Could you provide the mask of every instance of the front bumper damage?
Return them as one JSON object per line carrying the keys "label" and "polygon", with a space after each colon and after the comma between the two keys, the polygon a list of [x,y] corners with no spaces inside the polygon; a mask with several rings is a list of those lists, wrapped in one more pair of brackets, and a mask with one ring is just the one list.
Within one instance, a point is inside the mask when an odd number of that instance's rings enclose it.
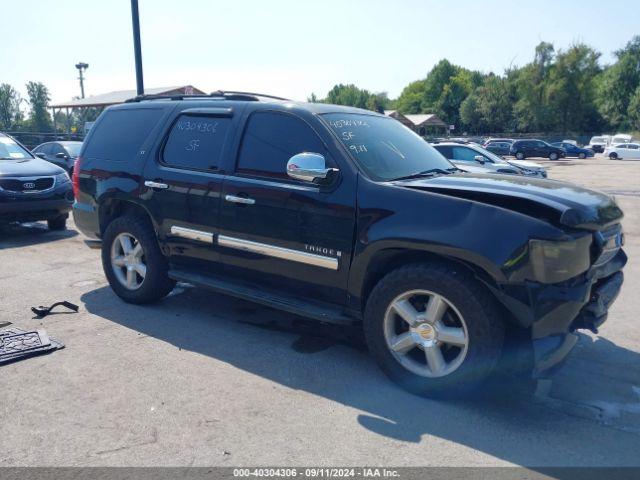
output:
{"label": "front bumper damage", "polygon": [[[628,260],[623,250],[619,250],[615,257],[603,265],[591,268],[588,272],[573,280],[559,284],[547,285],[528,281],[525,285],[504,285],[495,292],[498,298],[512,314],[517,325],[526,329],[530,333],[518,346],[518,360],[515,354],[509,358],[509,362],[518,363],[520,371],[525,369],[533,373],[534,378],[543,378],[549,376],[561,365],[578,341],[577,330],[585,329],[597,333],[599,328],[607,319],[608,311],[620,292],[624,278],[622,270]],[[529,349],[522,349],[522,343],[528,343]]]}

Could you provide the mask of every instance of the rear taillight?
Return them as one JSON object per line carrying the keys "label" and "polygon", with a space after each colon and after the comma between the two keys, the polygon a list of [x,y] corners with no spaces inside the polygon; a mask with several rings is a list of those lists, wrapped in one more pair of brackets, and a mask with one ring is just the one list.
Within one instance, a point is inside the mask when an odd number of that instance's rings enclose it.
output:
{"label": "rear taillight", "polygon": [[72,182],[73,192],[75,199],[78,200],[80,189],[80,185],[79,176],[81,164],[81,157],[78,156],[76,159],[73,170],[72,178]]}

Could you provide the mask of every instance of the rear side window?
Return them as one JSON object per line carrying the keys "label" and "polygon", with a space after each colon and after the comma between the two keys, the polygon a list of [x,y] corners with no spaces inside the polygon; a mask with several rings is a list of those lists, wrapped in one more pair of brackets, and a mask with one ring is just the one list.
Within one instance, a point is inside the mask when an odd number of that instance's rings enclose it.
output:
{"label": "rear side window", "polygon": [[34,150],[34,152],[42,153],[47,155],[51,153],[51,150],[52,144],[48,143],[46,144],[44,144]]}
{"label": "rear side window", "polygon": [[257,176],[291,180],[286,173],[286,164],[293,155],[304,152],[312,152],[324,155],[329,164],[328,155],[323,143],[312,128],[302,120],[292,115],[273,112],[256,112],[250,118],[244,135],[236,169],[238,173]]}
{"label": "rear side window", "polygon": [[449,146],[434,145],[434,148],[446,158],[449,159],[453,159],[452,148]]}
{"label": "rear side window", "polygon": [[186,114],[180,116],[174,124],[169,135],[163,151],[163,160],[166,165],[182,168],[205,170],[214,170],[219,167],[222,153],[231,124],[231,118],[193,115]]}
{"label": "rear side window", "polygon": [[51,155],[56,155],[59,153],[66,154],[67,152],[58,144],[52,144],[51,153]]}
{"label": "rear side window", "polygon": [[162,109],[141,108],[137,109],[109,110],[105,112],[92,133],[84,152],[84,157],[88,159],[102,159],[116,161],[130,161],[136,157],[142,145],[152,130],[158,123],[163,113]]}

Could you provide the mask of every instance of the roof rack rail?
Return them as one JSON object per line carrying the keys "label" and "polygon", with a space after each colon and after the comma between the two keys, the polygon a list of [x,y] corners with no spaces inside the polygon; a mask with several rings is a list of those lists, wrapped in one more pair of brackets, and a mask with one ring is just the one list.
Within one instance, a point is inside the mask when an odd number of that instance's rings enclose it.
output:
{"label": "roof rack rail", "polygon": [[219,90],[209,93],[211,94],[178,94],[174,95],[150,94],[137,95],[137,96],[126,100],[125,103],[129,103],[138,102],[146,100],[182,100],[186,98],[219,98],[231,100],[254,101],[259,101],[261,97],[263,98],[288,101],[288,99],[271,95],[236,91],[223,91]]}

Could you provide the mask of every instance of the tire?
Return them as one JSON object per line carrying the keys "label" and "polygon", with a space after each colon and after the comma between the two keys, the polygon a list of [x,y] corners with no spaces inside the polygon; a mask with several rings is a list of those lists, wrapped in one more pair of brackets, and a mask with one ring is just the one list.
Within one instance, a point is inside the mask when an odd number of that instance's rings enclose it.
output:
{"label": "tire", "polygon": [[68,218],[68,214],[63,214],[56,217],[47,220],[47,223],[49,230],[57,231],[66,230],[66,223]]}
{"label": "tire", "polygon": [[618,154],[615,152],[613,152],[609,154],[609,159],[613,160],[617,160],[618,158]]}
{"label": "tire", "polygon": [[578,159],[584,159],[586,158],[586,154],[584,153],[579,153],[578,157],[580,158]]}
{"label": "tire", "polygon": [[[438,398],[456,397],[464,395],[479,387],[495,368],[501,352],[505,329],[500,311],[493,298],[472,276],[454,266],[442,264],[413,264],[396,269],[384,277],[374,288],[370,295],[365,308],[364,325],[365,338],[371,353],[383,371],[395,382],[412,393]],[[409,325],[392,306],[407,299],[416,313],[428,315],[425,305],[430,305],[433,297],[444,300],[444,314],[441,321],[435,323],[435,328],[425,327],[425,319],[410,331]],[[454,346],[440,339],[447,326],[450,333],[455,329],[465,335],[466,346]],[[440,351],[446,366],[432,369],[427,360],[427,350],[435,345]],[[406,332],[410,334],[406,352],[392,351],[391,344],[402,347],[406,342],[399,342],[400,338],[407,338]],[[410,347],[411,340],[416,338],[423,345]],[[426,303],[421,303],[424,291],[430,294]],[[405,314],[412,318],[413,310],[404,308]],[[414,297],[405,297],[417,292]],[[448,333],[453,338],[462,338]]]}
{"label": "tire", "polygon": [[555,161],[556,159],[557,161],[559,157],[557,153],[555,152],[551,152],[549,155],[549,159]]}
{"label": "tire", "polygon": [[516,159],[520,160],[524,160],[525,158],[525,157],[524,153],[520,152],[517,152],[515,155]]}
{"label": "tire", "polygon": [[[175,287],[175,281],[168,277],[168,261],[161,251],[156,236],[154,229],[149,220],[142,217],[132,216],[124,216],[117,218],[109,224],[103,236],[102,249],[102,257],[103,269],[111,287],[118,296],[126,302],[136,304],[142,304],[154,302],[166,296]],[[127,243],[128,247],[124,248]]]}

